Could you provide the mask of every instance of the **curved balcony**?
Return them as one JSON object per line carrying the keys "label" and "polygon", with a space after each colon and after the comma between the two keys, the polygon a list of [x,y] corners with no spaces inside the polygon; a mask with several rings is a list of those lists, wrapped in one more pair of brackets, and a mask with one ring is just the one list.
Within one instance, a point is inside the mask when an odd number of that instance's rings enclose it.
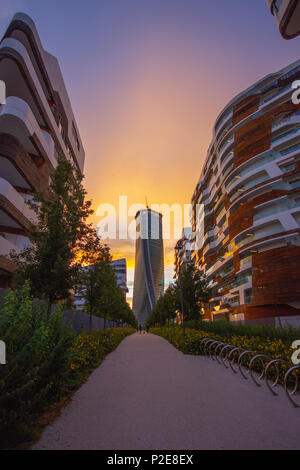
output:
{"label": "curved balcony", "polygon": [[[0,214],[0,226],[10,226],[13,228],[17,228],[21,227],[23,218],[25,229],[30,222],[35,223],[37,219],[35,212],[27,205],[25,200],[15,189],[9,182],[2,178],[0,178],[0,197],[6,201],[8,201],[8,204],[6,204],[5,211],[8,208],[9,215],[3,214],[3,221]],[[15,217],[20,214],[24,217]],[[17,224],[16,220],[21,221]],[[10,217],[13,220],[10,223]],[[0,204],[0,208],[1,206],[4,204]]]}
{"label": "curved balcony", "polygon": [[19,97],[7,97],[6,104],[0,108],[0,120],[1,132],[14,136],[19,141],[20,141],[27,152],[38,156],[36,147],[33,144],[34,141],[39,150],[41,155],[44,159],[48,159],[54,168],[57,166],[57,162],[55,158],[55,150],[54,143],[49,133],[46,138],[44,131],[42,131],[35,117],[28,104]]}
{"label": "curved balcony", "polygon": [[45,120],[46,124],[53,132],[53,137],[60,153],[69,161],[70,157],[63,139],[60,133],[56,122],[45,95],[43,89],[25,46],[17,40],[12,38],[5,38],[0,45],[0,56],[13,59],[21,67],[22,71],[16,79],[24,80],[22,73],[27,77],[28,81],[31,85],[31,91],[39,105],[39,107],[43,112],[43,117]]}

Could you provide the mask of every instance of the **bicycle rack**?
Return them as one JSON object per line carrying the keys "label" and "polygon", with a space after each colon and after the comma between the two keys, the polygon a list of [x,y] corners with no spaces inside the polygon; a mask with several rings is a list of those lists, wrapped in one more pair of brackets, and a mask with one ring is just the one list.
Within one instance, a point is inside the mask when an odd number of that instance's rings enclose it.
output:
{"label": "bicycle rack", "polygon": [[[217,348],[220,344],[220,342],[219,341],[215,341],[209,345],[209,355],[212,360],[215,360],[212,354],[213,354],[212,348]],[[215,349],[214,349],[214,355],[216,351]]]}
{"label": "bicycle rack", "polygon": [[[266,385],[269,390],[274,396],[279,396],[275,390],[280,380],[280,366],[285,366],[287,370],[284,379],[284,387],[286,396],[294,407],[300,408],[300,404],[296,403],[294,398],[299,389],[300,366],[296,366],[289,369],[290,365],[288,362],[282,359],[272,359],[268,356],[264,354],[258,354],[252,351],[247,350],[207,337],[201,340],[200,345],[200,351],[209,358],[228,369],[230,367],[233,373],[237,374],[238,370],[246,381],[250,375],[253,382],[257,387],[261,387],[263,378],[265,379]],[[243,359],[252,355],[253,357],[250,359],[249,366],[243,364]],[[293,375],[295,378],[295,384],[291,389],[288,384]],[[270,371],[275,372],[275,379],[270,378]],[[256,369],[260,363],[261,371]],[[247,368],[245,373],[245,368]]]}
{"label": "bicycle rack", "polygon": [[[273,389],[278,385],[280,377],[280,371],[277,365],[279,363],[284,364],[288,367],[289,366],[287,362],[288,361],[286,361],[282,359],[275,359],[268,363],[265,369],[265,374],[266,384],[268,388],[274,396],[276,396],[279,394]],[[276,378],[274,382],[270,385],[268,374],[269,370],[274,366],[275,366],[276,374]]]}
{"label": "bicycle rack", "polygon": [[262,380],[265,376],[266,369],[266,365],[265,365],[263,360],[266,359],[269,361],[267,362],[271,361],[271,358],[263,354],[258,354],[252,358],[249,365],[250,375],[250,376],[255,384],[256,386],[260,387],[261,385],[257,380],[257,379],[254,375],[253,367],[255,363],[258,359],[262,367],[262,371],[260,375],[258,376],[258,380]]}
{"label": "bicycle rack", "polygon": [[245,380],[248,380],[248,376],[250,372],[251,371],[247,370],[246,375],[242,369],[242,363],[243,357],[245,357],[251,354],[254,355],[255,355],[255,353],[247,350],[247,351],[242,352],[240,356],[239,355],[238,365],[239,371],[242,376]]}
{"label": "bicycle rack", "polygon": [[[228,356],[229,363],[230,367],[235,374],[237,373],[237,369],[236,371],[233,365],[235,361],[235,353],[240,351],[243,352],[244,350],[242,348],[236,347],[235,348],[231,350]],[[240,353],[237,360],[238,363],[240,355]]]}
{"label": "bicycle rack", "polygon": [[[285,392],[289,400],[295,408],[300,408],[300,405],[295,402],[292,397],[296,395],[297,389],[298,391],[299,377],[298,372],[300,372],[300,366],[295,366],[288,370],[288,371],[285,376],[284,383]],[[288,385],[288,380],[291,375],[295,375],[296,381],[295,379],[295,384],[294,388],[290,391],[289,392]]]}
{"label": "bicycle rack", "polygon": [[230,366],[226,365],[225,361],[228,361],[228,353],[231,351],[227,351],[224,358],[224,351],[225,351],[230,348],[233,349],[236,347],[228,344],[225,344],[225,345],[222,349],[219,356],[221,361],[221,365],[222,363],[224,367],[227,368]]}

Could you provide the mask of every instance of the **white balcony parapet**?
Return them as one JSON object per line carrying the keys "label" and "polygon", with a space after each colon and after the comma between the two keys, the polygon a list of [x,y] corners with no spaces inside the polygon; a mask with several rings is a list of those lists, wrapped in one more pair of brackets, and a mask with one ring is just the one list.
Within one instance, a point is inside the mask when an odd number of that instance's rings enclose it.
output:
{"label": "white balcony parapet", "polygon": [[[57,161],[55,157],[55,148],[53,140],[49,134],[46,137],[44,131],[42,131],[35,117],[28,104],[20,98],[11,96],[7,98],[5,106],[4,104],[0,111],[0,123],[2,132],[7,131],[7,132],[20,138],[18,131],[21,129],[28,138],[31,137],[36,136],[39,141],[44,152],[44,158],[46,155],[55,169],[57,165]],[[20,126],[18,129],[17,124]]]}
{"label": "white balcony parapet", "polygon": [[27,74],[30,76],[34,83],[38,96],[42,103],[43,108],[46,113],[52,129],[55,134],[55,136],[60,148],[60,150],[64,155],[67,160],[70,160],[70,156],[68,152],[65,144],[60,133],[52,112],[49,105],[33,65],[27,51],[25,47],[22,43],[17,40],[13,38],[5,38],[2,42],[0,48],[0,52],[4,51],[8,54],[15,58],[21,59],[26,69]]}
{"label": "white balcony parapet", "polygon": [[25,200],[15,189],[9,182],[2,178],[0,178],[0,194],[13,204],[13,206],[17,209],[31,222],[35,223],[37,219],[35,212],[27,205]]}
{"label": "white balcony parapet", "polygon": [[6,256],[12,251],[21,252],[19,251],[21,250],[8,240],[2,236],[0,236],[0,256]]}

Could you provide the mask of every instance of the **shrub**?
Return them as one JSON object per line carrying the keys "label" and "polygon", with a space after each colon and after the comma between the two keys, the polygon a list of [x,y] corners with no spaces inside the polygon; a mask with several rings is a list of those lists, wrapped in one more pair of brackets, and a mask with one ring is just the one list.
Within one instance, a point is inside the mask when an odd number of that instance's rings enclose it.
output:
{"label": "shrub", "polygon": [[47,402],[55,400],[59,396],[60,388],[69,359],[69,351],[75,335],[68,329],[63,326],[61,309],[59,308],[53,313],[47,323],[47,309],[43,302],[34,301],[30,296],[30,286],[27,282],[19,291],[11,291],[6,295],[3,308],[0,313],[0,325],[1,339],[6,343],[7,353],[7,366],[0,366],[0,434],[13,432],[18,422],[28,423],[34,414],[43,410]]}
{"label": "shrub", "polygon": [[91,370],[97,367],[107,354],[113,351],[120,343],[126,337],[132,334],[136,330],[124,328],[113,328],[90,333],[83,333],[77,336],[73,343],[70,351],[69,376],[68,384],[72,386],[79,381],[82,382],[82,376],[88,375]]}
{"label": "shrub", "polygon": [[5,298],[3,307],[0,313],[0,339],[5,342],[7,350],[7,365],[0,365],[0,442],[5,442],[11,444],[36,438],[36,419],[63,397],[67,396],[85,382],[93,368],[98,366],[103,358],[116,347],[127,336],[132,334],[134,330],[126,329],[110,329],[90,334],[82,333],[76,336],[71,329],[64,326],[62,309],[58,308],[47,320],[47,306],[44,302],[34,300],[30,295],[30,286],[27,282],[22,289],[14,291],[9,291]]}
{"label": "shrub", "polygon": [[[232,322],[220,321],[215,322],[201,322],[200,326],[200,330],[205,332],[222,335],[223,336],[244,336],[249,338],[254,337],[268,338],[271,340],[275,340],[280,339],[284,342],[291,344],[295,338],[300,338],[300,329],[291,327],[291,326],[283,328],[278,328],[268,325],[260,325],[238,324]],[[187,322],[187,326],[191,328],[195,328],[195,322]]]}

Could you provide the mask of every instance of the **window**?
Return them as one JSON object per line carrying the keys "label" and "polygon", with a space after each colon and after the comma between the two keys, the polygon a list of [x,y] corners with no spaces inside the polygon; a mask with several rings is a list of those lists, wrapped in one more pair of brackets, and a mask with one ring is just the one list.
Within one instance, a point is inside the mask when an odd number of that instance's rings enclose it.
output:
{"label": "window", "polygon": [[278,136],[274,138],[273,137],[271,143],[273,144],[278,141],[290,135],[297,133],[299,131],[300,127],[297,127],[293,129]]}
{"label": "window", "polygon": [[280,152],[281,155],[284,156],[297,150],[300,150],[300,144],[299,144],[292,146]]}
{"label": "window", "polygon": [[293,189],[299,188],[300,186],[300,179],[298,179],[293,181],[292,181],[289,183]]}
{"label": "window", "polygon": [[245,304],[248,304],[252,302],[252,289],[245,289],[244,294],[244,298]]}
{"label": "window", "polygon": [[72,131],[75,142],[78,150],[80,150],[80,145],[78,135],[73,121],[72,126]]}

